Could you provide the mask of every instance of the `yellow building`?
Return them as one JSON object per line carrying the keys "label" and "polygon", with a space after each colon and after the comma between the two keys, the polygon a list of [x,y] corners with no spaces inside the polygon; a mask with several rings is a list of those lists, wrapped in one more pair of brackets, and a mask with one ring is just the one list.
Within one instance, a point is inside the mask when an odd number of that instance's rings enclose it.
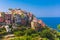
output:
{"label": "yellow building", "polygon": [[35,28],[37,25],[37,20],[34,16],[34,18],[31,23],[31,28],[34,29],[35,29]]}
{"label": "yellow building", "polygon": [[33,20],[31,23],[31,28],[34,29],[35,29]]}
{"label": "yellow building", "polygon": [[2,17],[1,11],[0,13],[0,17]]}

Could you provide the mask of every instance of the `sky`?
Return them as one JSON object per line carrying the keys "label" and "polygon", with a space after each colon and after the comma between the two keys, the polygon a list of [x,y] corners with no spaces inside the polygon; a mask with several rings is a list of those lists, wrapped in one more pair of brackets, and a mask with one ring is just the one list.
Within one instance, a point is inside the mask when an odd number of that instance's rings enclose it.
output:
{"label": "sky", "polygon": [[32,12],[36,17],[60,17],[60,0],[0,0],[0,11],[2,11],[7,12],[9,8],[14,8],[12,9],[17,8],[22,8],[20,9],[24,10],[28,12]]}

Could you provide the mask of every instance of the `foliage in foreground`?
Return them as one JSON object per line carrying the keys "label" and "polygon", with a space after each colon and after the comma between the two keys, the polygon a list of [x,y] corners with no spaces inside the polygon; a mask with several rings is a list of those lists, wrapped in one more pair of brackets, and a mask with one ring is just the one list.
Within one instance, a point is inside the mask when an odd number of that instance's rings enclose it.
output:
{"label": "foliage in foreground", "polygon": [[16,38],[10,40],[59,40],[59,38],[57,34],[58,34],[57,31],[50,29],[52,28],[45,27],[47,28],[41,28],[44,30],[38,31],[31,29],[20,30],[14,31],[14,34]]}
{"label": "foliage in foreground", "polygon": [[[52,29],[47,27],[43,28],[40,28],[44,30],[39,31],[31,29],[32,28],[28,29],[26,28],[28,27],[22,26],[24,27],[19,27],[21,28],[17,30],[17,29],[13,31],[13,34],[16,36],[12,39],[10,40],[60,40],[60,32],[58,32]],[[5,34],[4,29],[0,29],[0,33],[2,33],[3,30],[4,33],[2,34]]]}

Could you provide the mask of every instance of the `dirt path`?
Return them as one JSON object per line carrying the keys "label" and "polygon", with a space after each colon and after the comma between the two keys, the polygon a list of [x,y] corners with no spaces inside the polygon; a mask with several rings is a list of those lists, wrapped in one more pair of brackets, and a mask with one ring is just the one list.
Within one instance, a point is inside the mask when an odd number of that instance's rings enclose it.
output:
{"label": "dirt path", "polygon": [[2,40],[9,40],[15,37],[14,36],[13,34],[9,34],[5,36],[4,37]]}

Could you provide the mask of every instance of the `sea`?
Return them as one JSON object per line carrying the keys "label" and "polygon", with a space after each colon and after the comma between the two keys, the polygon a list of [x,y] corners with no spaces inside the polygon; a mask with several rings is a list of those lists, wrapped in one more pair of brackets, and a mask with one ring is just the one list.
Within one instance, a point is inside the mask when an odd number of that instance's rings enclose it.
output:
{"label": "sea", "polygon": [[60,17],[37,17],[38,19],[43,21],[47,26],[53,29],[60,31],[60,30],[57,29],[57,27],[60,23]]}

